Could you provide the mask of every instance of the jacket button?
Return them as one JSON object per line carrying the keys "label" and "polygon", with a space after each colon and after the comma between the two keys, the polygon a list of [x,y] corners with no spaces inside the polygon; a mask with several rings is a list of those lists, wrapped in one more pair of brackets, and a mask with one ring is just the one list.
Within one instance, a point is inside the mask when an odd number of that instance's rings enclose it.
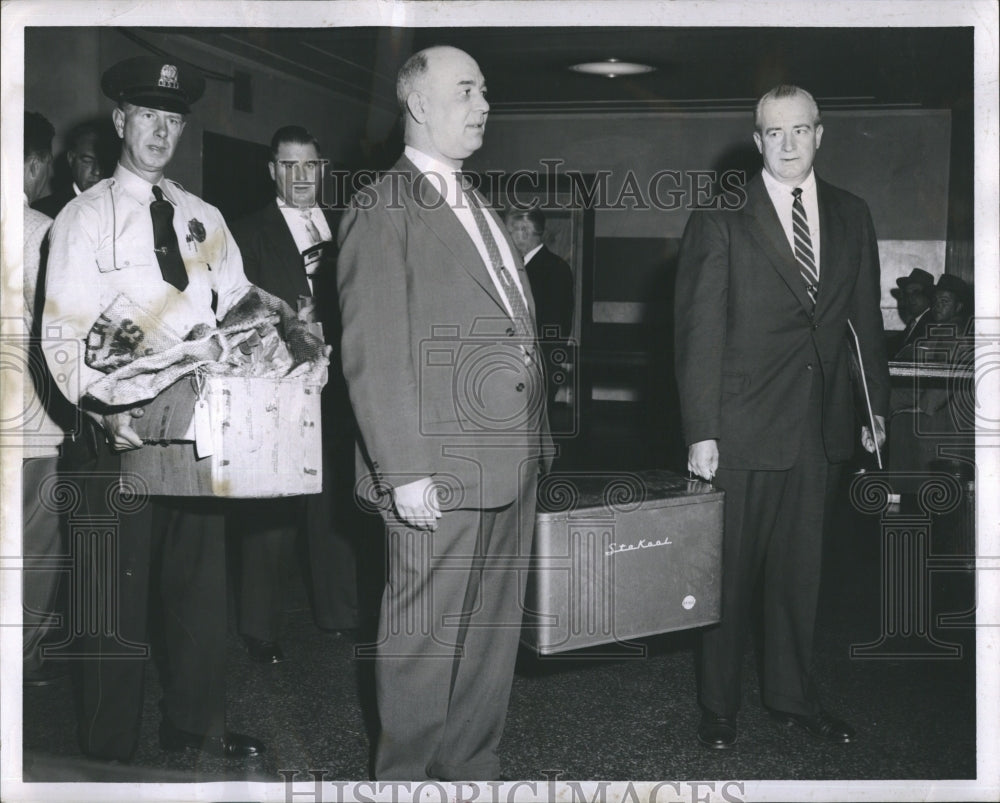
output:
{"label": "jacket button", "polygon": [[808,363],[807,366],[806,366],[809,371],[813,370],[813,365],[812,363]]}
{"label": "jacket button", "polygon": [[507,336],[514,336],[515,332],[516,331],[512,328],[507,328],[506,331]]}
{"label": "jacket button", "polygon": [[517,392],[523,392],[525,388],[525,384],[523,382],[519,382],[516,386],[515,388]]}
{"label": "jacket button", "polygon": [[819,329],[819,324],[815,323],[812,324],[812,328],[814,331]]}

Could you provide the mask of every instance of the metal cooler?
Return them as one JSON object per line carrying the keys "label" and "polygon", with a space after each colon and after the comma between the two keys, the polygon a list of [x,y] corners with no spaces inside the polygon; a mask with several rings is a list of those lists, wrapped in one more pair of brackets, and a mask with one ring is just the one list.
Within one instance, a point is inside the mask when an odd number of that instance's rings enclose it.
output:
{"label": "metal cooler", "polygon": [[554,473],[540,480],[532,569],[526,596],[523,641],[546,655],[711,624],[719,620],[724,493],[706,482],[686,479],[668,471],[652,470],[632,473]]}

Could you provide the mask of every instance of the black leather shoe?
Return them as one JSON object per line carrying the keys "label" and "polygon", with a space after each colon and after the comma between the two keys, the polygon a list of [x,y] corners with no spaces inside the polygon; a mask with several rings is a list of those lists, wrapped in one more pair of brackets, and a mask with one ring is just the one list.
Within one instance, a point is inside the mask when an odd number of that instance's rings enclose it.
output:
{"label": "black leather shoe", "polygon": [[241,636],[250,659],[258,663],[267,664],[276,664],[285,661],[286,659],[280,647],[276,642],[268,641],[263,641],[250,636]]}
{"label": "black leather shoe", "polygon": [[189,748],[193,748],[213,756],[223,758],[246,758],[260,756],[265,750],[264,744],[257,739],[244,735],[227,731],[220,736],[207,736],[178,729],[170,720],[163,719],[160,724],[159,735],[160,746],[164,750],[173,752]]}
{"label": "black leather shoe", "polygon": [[708,710],[703,712],[697,732],[698,741],[707,748],[723,750],[732,748],[737,738],[737,728],[735,716],[724,716]]}
{"label": "black leather shoe", "polygon": [[799,726],[813,736],[834,743],[850,743],[856,738],[856,732],[849,724],[825,712],[821,711],[814,715],[801,715],[778,711],[771,711],[771,715],[777,720],[788,727]]}

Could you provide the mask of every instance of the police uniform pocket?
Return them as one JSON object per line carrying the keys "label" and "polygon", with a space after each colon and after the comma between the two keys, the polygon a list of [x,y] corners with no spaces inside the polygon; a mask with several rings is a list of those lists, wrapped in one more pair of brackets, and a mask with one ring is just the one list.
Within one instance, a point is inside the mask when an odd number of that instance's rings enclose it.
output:
{"label": "police uniform pocket", "polygon": [[99,270],[103,273],[135,267],[143,267],[152,264],[153,254],[145,254],[141,251],[123,245],[119,242],[99,249],[96,253],[96,259]]}

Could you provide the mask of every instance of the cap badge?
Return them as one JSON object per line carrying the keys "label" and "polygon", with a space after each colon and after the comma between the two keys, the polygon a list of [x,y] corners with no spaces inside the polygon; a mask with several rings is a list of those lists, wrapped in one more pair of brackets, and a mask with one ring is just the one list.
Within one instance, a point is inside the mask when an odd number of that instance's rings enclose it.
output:
{"label": "cap badge", "polygon": [[161,68],[158,82],[158,86],[173,89],[179,89],[178,76],[178,71],[176,66],[168,64],[164,64]]}

